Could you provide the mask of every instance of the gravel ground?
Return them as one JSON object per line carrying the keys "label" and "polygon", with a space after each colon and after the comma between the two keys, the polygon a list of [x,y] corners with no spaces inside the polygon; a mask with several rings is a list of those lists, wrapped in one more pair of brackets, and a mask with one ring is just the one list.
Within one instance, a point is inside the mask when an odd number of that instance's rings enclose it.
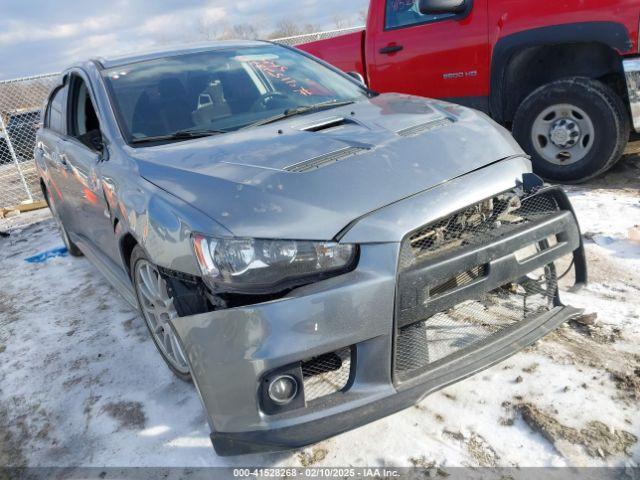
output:
{"label": "gravel ground", "polygon": [[640,461],[640,231],[640,156],[628,155],[607,176],[569,190],[584,233],[590,271],[590,286],[578,293],[562,292],[565,302],[587,309],[582,319],[564,326],[503,363],[434,394],[412,408],[295,453],[218,458],[210,446],[206,421],[193,387],[174,378],[158,356],[141,319],[120,298],[87,260],[64,257],[29,265],[23,258],[62,244],[47,209],[0,221],[0,228],[12,234],[0,240],[0,466],[168,466],[193,467],[246,465],[307,466],[435,466],[444,469],[455,466],[637,466]]}

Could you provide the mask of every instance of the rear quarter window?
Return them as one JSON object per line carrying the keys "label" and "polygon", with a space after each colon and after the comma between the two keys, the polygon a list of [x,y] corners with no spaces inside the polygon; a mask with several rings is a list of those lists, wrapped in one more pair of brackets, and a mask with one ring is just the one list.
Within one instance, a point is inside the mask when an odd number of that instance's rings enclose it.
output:
{"label": "rear quarter window", "polygon": [[59,88],[52,96],[47,109],[47,117],[45,120],[45,127],[64,135],[66,131],[65,124],[65,109],[67,93],[67,85]]}

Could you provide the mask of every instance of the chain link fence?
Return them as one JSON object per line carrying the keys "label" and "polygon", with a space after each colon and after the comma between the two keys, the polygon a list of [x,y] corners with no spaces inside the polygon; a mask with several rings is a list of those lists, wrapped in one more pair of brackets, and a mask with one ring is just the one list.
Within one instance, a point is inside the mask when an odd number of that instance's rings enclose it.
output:
{"label": "chain link fence", "polygon": [[364,30],[365,26],[358,26],[344,29],[333,30],[320,32],[294,36],[275,39],[273,41],[286,45],[293,46],[316,41],[335,37]]}
{"label": "chain link fence", "polygon": [[0,81],[0,209],[5,208],[10,209],[26,203],[42,200],[33,154],[35,145],[36,132],[41,121],[41,108],[51,89],[57,81],[59,74],[50,74],[12,80]]}
{"label": "chain link fence", "polygon": [[[0,81],[0,209],[11,209],[26,203],[42,200],[33,154],[34,150],[36,133],[41,121],[41,109],[50,91],[58,81],[59,74],[49,74],[10,80]],[[364,30],[364,26],[344,29],[327,31],[276,39],[272,41],[292,46]]]}

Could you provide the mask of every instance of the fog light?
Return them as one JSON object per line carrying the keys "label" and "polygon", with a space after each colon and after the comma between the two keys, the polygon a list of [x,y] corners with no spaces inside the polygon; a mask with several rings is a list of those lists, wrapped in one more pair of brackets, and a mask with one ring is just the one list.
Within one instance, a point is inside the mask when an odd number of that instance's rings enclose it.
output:
{"label": "fog light", "polygon": [[298,391],[298,385],[296,379],[289,375],[282,375],[277,377],[270,384],[268,390],[269,398],[275,403],[279,405],[284,405],[290,403],[295,398]]}

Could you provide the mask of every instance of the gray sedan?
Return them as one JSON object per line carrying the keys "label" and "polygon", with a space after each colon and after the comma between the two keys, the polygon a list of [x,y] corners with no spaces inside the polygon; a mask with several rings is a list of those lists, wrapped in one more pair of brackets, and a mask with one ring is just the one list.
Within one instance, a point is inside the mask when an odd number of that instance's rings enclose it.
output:
{"label": "gray sedan", "polygon": [[[340,433],[414,404],[433,391],[479,371],[515,353],[579,312],[559,301],[557,278],[573,270],[577,285],[586,282],[586,268],[579,227],[563,190],[545,186],[531,172],[530,161],[508,133],[485,115],[453,104],[396,94],[376,95],[357,79],[293,49],[264,42],[222,43],[125,57],[96,59],[68,68],[46,104],[43,126],[37,134],[36,159],[43,191],[71,255],[88,257],[144,319],[161,356],[180,379],[194,382],[206,410],[216,451],[223,455],[294,448]],[[554,262],[566,255],[569,268],[562,273]]]}

